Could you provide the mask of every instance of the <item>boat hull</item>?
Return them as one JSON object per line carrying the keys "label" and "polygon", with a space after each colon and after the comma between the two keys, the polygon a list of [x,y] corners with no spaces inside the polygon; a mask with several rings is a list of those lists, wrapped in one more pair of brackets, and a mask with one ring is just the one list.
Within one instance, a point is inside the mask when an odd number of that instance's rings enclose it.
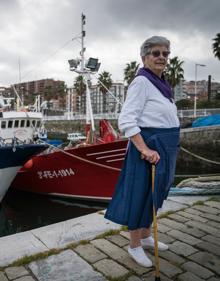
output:
{"label": "boat hull", "polygon": [[18,171],[24,164],[29,159],[36,154],[41,152],[47,148],[47,145],[41,144],[26,144],[22,145],[11,145],[1,146],[0,149],[0,202],[1,202],[11,183],[15,177]]}
{"label": "boat hull", "polygon": [[0,194],[0,202],[1,202],[10,185],[12,181],[16,175],[18,171],[21,167],[22,166],[18,166],[16,167],[12,167],[0,169],[0,179],[1,183]]}
{"label": "boat hull", "polygon": [[58,196],[79,198],[79,199],[107,201],[111,199],[122,165],[127,145],[127,139],[114,142],[87,146],[66,150],[63,152],[60,151],[34,157],[29,161],[25,165],[18,173],[15,179],[12,183],[12,188],[51,195]]}

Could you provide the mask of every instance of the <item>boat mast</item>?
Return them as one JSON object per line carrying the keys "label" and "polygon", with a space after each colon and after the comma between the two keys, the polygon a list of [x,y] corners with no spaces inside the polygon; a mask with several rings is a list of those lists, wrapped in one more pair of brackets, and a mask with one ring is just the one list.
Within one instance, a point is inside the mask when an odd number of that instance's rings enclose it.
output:
{"label": "boat mast", "polygon": [[85,60],[84,53],[86,49],[84,46],[84,38],[86,34],[85,29],[84,31],[84,26],[86,22],[86,17],[83,13],[81,16],[81,53],[80,51],[81,59],[81,69],[82,73],[84,72]]}
{"label": "boat mast", "polygon": [[85,58],[84,54],[86,50],[86,49],[84,46],[84,38],[86,34],[84,27],[86,22],[86,17],[83,13],[81,16],[81,53],[80,51],[81,59],[81,72],[84,78],[86,86],[86,124],[87,128],[91,126],[90,131],[91,135],[92,133],[92,139],[95,131],[95,130],[93,114],[91,102],[90,90],[89,86],[91,78],[90,75],[90,71],[86,69],[85,68]]}
{"label": "boat mast", "polygon": [[75,72],[82,76],[86,85],[86,132],[89,133],[91,139],[93,138],[95,130],[93,114],[91,102],[90,89],[91,74],[93,74],[97,72],[100,66],[100,64],[96,58],[91,58],[90,57],[88,61],[85,61],[85,56],[84,54],[86,50],[84,42],[84,40],[86,33],[84,28],[85,26],[86,21],[86,17],[83,13],[81,16],[81,34],[78,38],[82,39],[81,40],[81,45],[80,58],[68,60],[70,66],[70,70]]}

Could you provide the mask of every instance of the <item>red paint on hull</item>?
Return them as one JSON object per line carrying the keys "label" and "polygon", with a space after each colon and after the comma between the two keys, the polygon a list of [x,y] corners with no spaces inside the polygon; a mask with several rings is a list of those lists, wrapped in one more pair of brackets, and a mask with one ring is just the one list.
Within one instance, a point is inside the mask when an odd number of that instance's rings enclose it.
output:
{"label": "red paint on hull", "polygon": [[[18,173],[11,186],[13,188],[39,193],[54,194],[62,196],[66,196],[101,200],[111,198],[115,187],[124,158],[127,144],[127,140],[121,140],[103,144],[96,144],[88,146],[66,150],[67,153],[74,156],[67,155],[61,152],[55,152],[44,155],[40,155],[32,158]],[[83,159],[75,158],[79,157]]]}

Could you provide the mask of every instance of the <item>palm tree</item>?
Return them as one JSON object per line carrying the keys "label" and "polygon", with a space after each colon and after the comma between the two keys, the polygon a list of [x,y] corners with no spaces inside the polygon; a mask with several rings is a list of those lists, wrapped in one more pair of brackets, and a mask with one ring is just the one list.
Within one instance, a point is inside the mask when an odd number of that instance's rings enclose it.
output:
{"label": "palm tree", "polygon": [[127,85],[129,85],[134,78],[136,74],[139,67],[139,64],[135,61],[131,61],[131,62],[126,64],[126,68],[124,70],[124,80],[125,80]]}
{"label": "palm tree", "polygon": [[217,33],[215,38],[213,38],[214,43],[212,45],[214,56],[218,58],[220,61],[220,33]]}
{"label": "palm tree", "polygon": [[80,76],[77,76],[74,82],[74,88],[76,91],[78,97],[79,95],[79,97],[81,101],[81,107],[77,109],[78,111],[79,109],[80,113],[84,113],[85,115],[86,109],[86,85],[84,81],[84,79],[82,75],[78,75]]}
{"label": "palm tree", "polygon": [[86,85],[84,81],[84,79],[82,75],[78,75],[80,76],[77,76],[74,82],[74,88],[76,91],[78,95],[82,96],[86,91]]}
{"label": "palm tree", "polygon": [[59,83],[57,89],[58,97],[60,105],[63,109],[65,108],[66,100],[67,88],[67,84],[66,86],[65,81],[64,83],[63,81]]}
{"label": "palm tree", "polygon": [[177,56],[176,57],[170,58],[169,63],[168,63],[164,72],[165,77],[166,79],[169,83],[172,89],[174,95],[174,90],[175,86],[177,86],[184,77],[184,71],[182,67],[184,61],[180,61]]}
{"label": "palm tree", "polygon": [[51,85],[47,86],[45,86],[43,92],[43,94],[46,101],[47,99],[48,103],[53,96],[53,90]]}
{"label": "palm tree", "polygon": [[98,86],[99,86],[101,93],[102,91],[103,101],[103,113],[107,112],[106,109],[106,95],[108,91],[107,89],[110,89],[112,85],[112,83],[111,74],[109,72],[103,71],[100,75],[99,73],[98,82]]}

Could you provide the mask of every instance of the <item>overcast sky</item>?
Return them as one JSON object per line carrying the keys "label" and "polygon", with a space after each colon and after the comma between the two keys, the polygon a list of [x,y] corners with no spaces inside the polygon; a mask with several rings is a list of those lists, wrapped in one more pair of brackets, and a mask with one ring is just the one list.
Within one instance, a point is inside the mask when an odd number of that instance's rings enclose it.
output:
{"label": "overcast sky", "polygon": [[185,80],[195,80],[195,63],[203,64],[207,67],[198,67],[198,79],[207,79],[208,75],[212,75],[214,81],[220,82],[220,61],[214,57],[212,50],[212,40],[220,30],[220,0],[214,0],[95,0],[0,0],[0,86],[6,86],[19,82],[19,72],[22,82],[46,78],[64,80],[70,87],[73,83],[74,73],[70,72],[67,61],[71,58],[79,57],[80,43],[78,39],[70,40],[80,34],[82,12],[86,15],[86,56],[98,57],[101,62],[100,73],[104,70],[110,72],[114,81],[123,81],[123,68],[127,63],[133,60],[140,62],[139,53],[140,46],[145,39],[154,35],[166,36],[171,42],[171,57],[177,56],[184,61]]}

